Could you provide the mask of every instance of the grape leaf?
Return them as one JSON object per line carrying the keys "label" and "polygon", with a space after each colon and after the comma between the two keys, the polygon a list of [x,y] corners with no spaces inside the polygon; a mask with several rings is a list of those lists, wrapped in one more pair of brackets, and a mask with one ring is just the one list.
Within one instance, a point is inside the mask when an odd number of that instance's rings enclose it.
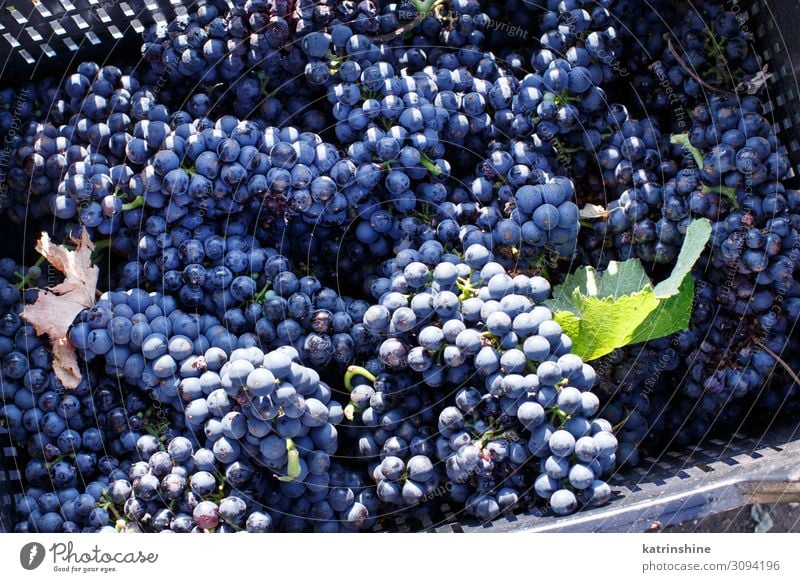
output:
{"label": "grape leaf", "polygon": [[694,300],[694,280],[690,277],[686,277],[681,286],[679,293],[668,298],[660,300],[657,306],[644,320],[635,331],[628,344],[634,344],[664,337],[687,328],[689,324]]}
{"label": "grape leaf", "polygon": [[694,297],[694,282],[690,275],[691,268],[700,256],[711,234],[710,223],[704,218],[690,223],[681,252],[669,278],[654,287],[638,259],[632,259],[622,262],[611,262],[605,272],[599,273],[591,267],[582,268],[566,277],[564,283],[554,289],[553,298],[544,303],[554,312],[554,318],[572,340],[572,351],[587,361],[596,359],[626,345],[657,339],[687,328],[689,324]]}
{"label": "grape leaf", "polygon": [[574,291],[579,291],[588,296],[587,283],[590,273],[595,270],[591,267],[587,267],[582,269],[578,269],[565,277],[564,282],[553,289],[553,297],[545,303],[554,312],[568,311],[575,315],[580,316],[577,306],[573,298]]}
{"label": "grape leaf", "polygon": [[683,281],[699,258],[703,251],[707,242],[710,238],[712,230],[711,223],[707,218],[693,220],[687,227],[685,238],[675,265],[669,277],[657,285],[654,290],[656,297],[665,298],[677,294]]}
{"label": "grape leaf", "polygon": [[637,293],[650,284],[650,280],[641,264],[638,260],[630,260],[622,262],[611,261],[599,282],[597,296],[602,298],[609,297],[618,298],[635,293]]}
{"label": "grape leaf", "polygon": [[594,296],[584,296],[576,289],[573,299],[579,310],[580,317],[569,311],[556,312],[554,318],[572,339],[572,351],[586,361],[594,360],[609,353],[619,347],[629,344],[650,313],[657,308],[659,301],[653,296],[652,287],[648,285],[645,289],[637,293],[616,298],[611,297],[601,298]]}
{"label": "grape leaf", "polygon": [[53,366],[54,372],[66,389],[74,389],[79,385],[82,378],[75,350],[68,338],[68,331],[75,317],[84,309],[94,305],[99,269],[91,263],[91,254],[94,247],[84,229],[81,239],[75,241],[77,246],[74,251],[52,244],[47,233],[43,232],[36,246],[36,250],[54,267],[63,273],[65,277],[64,281],[48,289],[39,289],[36,301],[31,305],[26,305],[21,316],[33,325],[37,335],[47,335],[51,341],[54,359]]}
{"label": "grape leaf", "polygon": [[606,208],[600,205],[586,203],[583,208],[579,212],[579,218],[587,220],[598,218],[606,219],[610,213]]}

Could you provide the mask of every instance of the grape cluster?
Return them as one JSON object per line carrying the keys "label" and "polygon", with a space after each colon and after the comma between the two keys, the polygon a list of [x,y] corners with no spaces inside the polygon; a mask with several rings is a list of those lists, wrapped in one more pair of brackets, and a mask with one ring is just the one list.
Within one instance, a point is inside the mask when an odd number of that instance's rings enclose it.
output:
{"label": "grape cluster", "polygon": [[2,360],[0,371],[0,425],[25,456],[21,467],[24,489],[12,509],[16,515],[16,531],[53,533],[62,532],[98,531],[108,525],[109,513],[97,505],[120,463],[132,436],[131,427],[144,425],[145,404],[135,395],[130,395],[122,402],[117,388],[111,380],[97,377],[88,367],[83,369],[84,379],[73,391],[66,390],[54,373],[50,348],[20,316],[24,305],[34,302],[36,291],[27,287],[46,284],[44,270],[37,266],[25,268],[8,259],[0,259],[0,353]]}
{"label": "grape cluster", "polygon": [[[538,496],[548,499],[557,490],[553,511],[567,514],[577,507],[576,491],[584,504],[607,501],[611,490],[598,479],[614,467],[616,442],[607,422],[589,420],[598,412],[600,400],[590,391],[596,379],[592,368],[570,353],[571,341],[552,318],[552,312],[540,303],[549,297],[550,285],[543,277],[519,274],[512,278],[487,248],[475,243],[465,250],[463,258],[444,252],[440,244],[430,240],[418,249],[404,249],[385,266],[389,276],[373,280],[370,287],[378,302],[366,311],[363,323],[371,333],[385,337],[377,350],[380,364],[395,377],[351,368],[351,374],[371,380],[353,386],[349,409],[368,432],[358,438],[358,453],[369,459],[381,459],[372,471],[379,497],[389,503],[413,506],[436,497],[443,487],[454,501],[466,502],[467,511],[486,521],[514,508],[536,482],[543,486],[538,467],[531,467],[531,457],[567,468],[563,475],[554,471]],[[570,447],[546,449],[547,445],[568,438],[582,442],[575,457]],[[423,424],[435,398],[436,426]],[[422,390],[434,390],[435,397]]]}

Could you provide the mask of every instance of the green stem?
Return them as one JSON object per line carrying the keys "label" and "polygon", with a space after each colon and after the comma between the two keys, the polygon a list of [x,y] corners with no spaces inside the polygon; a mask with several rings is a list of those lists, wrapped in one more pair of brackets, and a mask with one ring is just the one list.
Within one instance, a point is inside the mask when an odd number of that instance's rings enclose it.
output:
{"label": "green stem", "polygon": [[301,473],[301,467],[299,462],[300,458],[299,452],[296,448],[293,439],[289,438],[286,438],[287,460],[287,475],[278,477],[279,480],[285,482],[293,481],[299,477]]}
{"label": "green stem", "polygon": [[143,195],[139,195],[131,202],[123,205],[122,208],[123,211],[128,211],[136,209],[143,206],[145,202]]}
{"label": "green stem", "polygon": [[421,165],[427,169],[433,176],[437,177],[441,175],[442,171],[435,163],[433,163],[427,155],[423,154],[420,160]]}
{"label": "green stem", "polygon": [[253,302],[262,304],[266,298],[267,294],[270,290],[271,283],[267,283],[254,297]]}
{"label": "green stem", "polygon": [[736,196],[736,192],[735,188],[725,186],[721,185],[715,186],[703,185],[702,191],[706,193],[715,193],[726,196],[732,203],[735,209],[739,209],[739,204]]}
{"label": "green stem", "polygon": [[[461,292],[458,298],[460,302],[461,301],[477,296],[477,291],[475,286],[471,282],[466,279],[462,278],[458,278],[456,282],[456,286]],[[479,282],[475,284],[481,284]]]}
{"label": "green stem", "polygon": [[480,448],[483,448],[491,440],[495,438],[504,436],[508,428],[502,425],[501,427],[485,432],[478,440],[480,444]]}
{"label": "green stem", "polygon": [[[23,290],[29,287],[31,283],[30,268],[29,268],[27,273],[24,275],[18,272],[13,273],[21,280],[15,285],[18,290]],[[34,264],[32,268],[40,268],[45,260],[45,256],[40,256],[38,260]]]}
{"label": "green stem", "polygon": [[99,254],[104,250],[110,247],[112,243],[110,236],[108,239],[103,239],[96,243],[92,252],[90,261],[93,265],[97,264]]}
{"label": "green stem", "polygon": [[349,402],[345,407],[343,411],[344,417],[349,421],[353,422],[357,413],[362,412],[362,410],[352,402]]}
{"label": "green stem", "polygon": [[123,516],[119,513],[114,504],[108,495],[108,490],[104,488],[101,498],[104,501],[99,506],[111,512],[114,517],[116,522],[121,521],[126,521]]}
{"label": "green stem", "polygon": [[690,143],[688,133],[682,134],[673,134],[670,139],[670,143],[682,146],[685,149],[692,155],[698,169],[703,167],[703,156],[699,149],[694,146]]}
{"label": "green stem", "polygon": [[[569,415],[564,412],[555,406],[550,409],[551,416],[551,423],[558,428],[564,424],[567,419]],[[556,419],[558,419],[559,423],[555,423]]]}
{"label": "green stem", "polygon": [[367,369],[361,366],[350,365],[347,369],[344,376],[344,384],[349,393],[354,389],[352,382],[355,376],[361,376],[365,378],[370,382],[375,382],[377,377]]}

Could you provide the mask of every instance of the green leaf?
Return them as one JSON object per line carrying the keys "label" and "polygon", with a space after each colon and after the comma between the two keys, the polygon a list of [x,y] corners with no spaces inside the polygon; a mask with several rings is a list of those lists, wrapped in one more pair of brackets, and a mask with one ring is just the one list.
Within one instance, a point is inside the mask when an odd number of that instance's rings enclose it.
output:
{"label": "green leaf", "polygon": [[694,280],[690,277],[686,277],[681,286],[679,293],[669,298],[660,300],[656,309],[649,313],[643,322],[637,327],[629,344],[634,344],[657,339],[688,328],[694,299]]}
{"label": "green leaf", "polygon": [[679,257],[669,278],[654,287],[637,259],[610,263],[607,270],[601,274],[591,267],[585,267],[568,276],[563,283],[554,289],[553,298],[544,303],[554,312],[554,318],[573,342],[572,351],[586,361],[597,359],[618,348],[667,336],[688,327],[694,298],[694,282],[690,274],[693,265],[700,257],[711,234],[709,220],[701,219],[690,223]]}
{"label": "green leaf", "polygon": [[584,294],[588,295],[587,284],[589,273],[595,271],[591,266],[576,270],[574,273],[566,275],[564,282],[553,289],[553,297],[544,303],[554,312],[569,311],[578,316],[581,315],[572,297],[574,291],[579,291]]}
{"label": "green leaf", "polygon": [[736,209],[740,208],[736,194],[736,189],[731,187],[721,185],[715,186],[704,185],[702,188],[702,192],[710,193],[708,192],[720,194],[726,196],[731,202],[734,208]]}
{"label": "green leaf", "polygon": [[650,284],[650,280],[641,264],[638,260],[628,260],[623,262],[614,261],[610,262],[599,283],[597,296],[603,298],[609,297],[617,298],[639,292]]}
{"label": "green leaf", "polygon": [[693,220],[688,226],[682,247],[675,266],[669,278],[656,285],[654,290],[656,297],[661,298],[671,297],[679,292],[681,284],[701,255],[711,235],[712,230],[711,223],[707,218]]}
{"label": "green leaf", "polygon": [[689,139],[689,135],[686,133],[682,134],[673,134],[670,139],[670,143],[682,146],[685,149],[691,154],[698,169],[703,168],[703,156],[699,149],[692,145]]}
{"label": "green leaf", "polygon": [[555,319],[573,340],[572,351],[586,361],[593,360],[608,354],[617,348],[631,343],[636,331],[643,323],[651,312],[657,308],[659,302],[653,295],[652,287],[648,285],[645,289],[637,293],[616,298],[611,297],[601,298],[582,295],[577,289],[572,297],[581,314],[580,318],[570,312],[556,312]]}

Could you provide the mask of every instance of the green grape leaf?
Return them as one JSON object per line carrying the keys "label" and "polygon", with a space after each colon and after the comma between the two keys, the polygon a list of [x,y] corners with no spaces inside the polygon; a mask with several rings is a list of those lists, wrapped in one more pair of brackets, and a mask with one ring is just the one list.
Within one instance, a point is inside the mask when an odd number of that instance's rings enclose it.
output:
{"label": "green grape leaf", "polygon": [[634,344],[664,337],[688,328],[694,301],[694,280],[690,277],[685,277],[677,294],[665,299],[660,299],[656,296],[658,303],[657,308],[650,312],[634,333],[629,344]]}
{"label": "green grape leaf", "polygon": [[545,303],[554,313],[564,311],[568,311],[577,316],[581,316],[577,306],[573,299],[574,292],[577,291],[585,295],[589,295],[587,288],[587,282],[589,278],[594,271],[593,267],[586,267],[577,270],[573,273],[567,275],[563,283],[557,286],[553,290],[553,297]]}
{"label": "green grape leaf", "polygon": [[638,259],[610,263],[608,269],[601,273],[590,267],[585,267],[566,277],[564,283],[554,289],[553,298],[544,303],[554,312],[554,318],[573,341],[572,351],[587,361],[599,358],[618,348],[667,336],[688,327],[694,298],[694,282],[690,274],[692,266],[699,258],[711,234],[709,220],[701,219],[692,222],[688,227],[683,246],[670,277],[654,287]]}
{"label": "green grape leaf", "polygon": [[628,345],[649,314],[657,308],[659,302],[653,294],[652,287],[648,285],[645,289],[637,293],[616,298],[611,297],[601,298],[593,296],[586,296],[576,290],[572,298],[580,314],[580,317],[569,311],[556,311],[554,318],[572,339],[572,351],[586,361],[594,360],[624,345]]}
{"label": "green grape leaf", "polygon": [[682,282],[690,272],[702,253],[711,235],[712,229],[710,221],[704,218],[692,221],[687,228],[685,238],[675,265],[669,278],[656,285],[654,291],[657,297],[663,299],[679,293]]}
{"label": "green grape leaf", "polygon": [[641,264],[638,260],[628,260],[623,262],[618,262],[614,261],[610,262],[598,284],[598,291],[597,296],[602,298],[611,297],[616,299],[639,292],[650,284],[650,280]]}

